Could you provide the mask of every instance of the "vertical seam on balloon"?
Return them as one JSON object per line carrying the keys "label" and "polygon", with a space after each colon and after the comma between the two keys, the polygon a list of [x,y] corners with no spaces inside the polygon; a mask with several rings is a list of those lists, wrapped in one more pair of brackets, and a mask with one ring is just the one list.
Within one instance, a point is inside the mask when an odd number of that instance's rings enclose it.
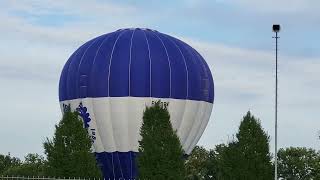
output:
{"label": "vertical seam on balloon", "polygon": [[[106,36],[99,46],[96,52],[91,68],[90,76],[90,80],[88,80],[88,85],[89,83],[90,85],[89,81],[90,83],[92,79],[93,70],[96,60],[97,55],[101,48],[104,43],[110,36],[106,35],[104,36]],[[95,120],[96,126],[97,127],[96,134],[97,134],[101,134],[98,132],[101,132],[101,128],[98,127],[101,127],[97,124],[99,124],[97,118],[95,118],[95,116],[96,112],[94,106],[95,108],[95,103],[93,102],[94,100],[92,99],[92,103],[93,115]],[[100,135],[99,135],[100,141],[101,146],[102,144],[103,151],[107,151],[106,150],[102,141],[101,140]]]}
{"label": "vertical seam on balloon", "polygon": [[91,71],[91,77],[93,73],[93,68],[95,64],[97,55],[98,55],[98,53],[100,50],[102,46],[107,39],[109,39],[110,35],[109,34],[107,35],[106,36],[102,42],[99,46],[97,50],[92,64]]}
{"label": "vertical seam on balloon", "polygon": [[148,49],[149,63],[150,61],[149,66],[149,77],[150,75],[149,84],[150,88],[149,89],[150,97],[152,97],[152,62],[150,48],[148,39],[146,34],[143,30],[142,32],[144,33],[147,44]]}
{"label": "vertical seam on balloon", "polygon": [[[109,104],[109,110],[110,108],[110,103],[111,105],[110,99],[111,101],[109,92],[110,88],[110,81],[109,83],[110,79],[110,76],[111,62],[115,46],[117,42],[120,37],[124,32],[123,32],[121,33],[120,33],[114,43],[111,54],[109,60],[108,75],[108,92],[109,102],[108,100]],[[114,161],[113,154],[111,151],[112,159],[112,163],[113,177],[115,177],[114,165]],[[112,123],[111,114],[110,117],[111,126],[113,126]],[[116,147],[116,145],[115,140],[113,135],[113,141]]]}
{"label": "vertical seam on balloon", "polygon": [[[80,98],[80,90],[79,83],[81,75],[80,74],[80,67],[82,63],[83,59],[86,54],[88,50],[98,39],[99,38],[95,38],[86,49],[83,54],[81,58],[78,66],[77,75],[76,83],[77,83],[76,87],[77,93],[77,97]],[[86,95],[87,97],[87,94]]]}
{"label": "vertical seam on balloon", "polygon": [[129,66],[129,86],[128,84],[129,88],[129,96],[131,96],[131,67],[132,53],[132,46],[134,34],[136,29],[134,29],[131,37],[130,44],[130,51]]}
{"label": "vertical seam on balloon", "polygon": [[187,79],[186,84],[187,85],[186,92],[187,90],[186,95],[186,99],[188,99],[189,84],[189,75],[188,68],[186,62],[185,57],[180,48],[176,43],[177,42],[175,42],[169,38],[166,39],[168,39],[176,46],[180,53],[183,59],[185,67]]}
{"label": "vertical seam on balloon", "polygon": [[[194,53],[193,48],[192,48],[188,45],[181,41],[180,40],[181,44],[182,44],[186,47],[185,48],[193,57],[192,56],[192,60],[195,64],[196,63],[194,59],[193,58],[197,58]],[[186,138],[184,142],[182,144],[186,143],[190,135],[190,133]],[[195,121],[193,121],[192,124],[192,126],[191,125],[190,131],[192,131],[192,127],[193,127],[195,123]],[[198,113],[200,109],[198,105],[196,114],[198,114]],[[201,85],[200,83],[200,88],[201,86]],[[199,82],[201,83],[203,82]],[[201,99],[200,101],[202,101]]]}
{"label": "vertical seam on balloon", "polygon": [[[192,102],[192,100],[189,100],[187,97],[187,102],[185,107],[183,115],[183,119],[185,118],[186,114],[186,110],[188,106],[191,106],[188,104]],[[184,59],[184,61],[187,69],[187,65],[185,60],[185,56],[182,52],[180,48],[180,46],[179,46],[175,43],[176,44]],[[176,40],[176,42],[180,44],[182,47],[183,48],[187,50],[188,51],[189,51],[185,46],[180,40]],[[184,140],[184,142],[181,141],[182,147],[186,141],[187,141],[188,137],[188,134]],[[189,93],[189,72],[188,74],[188,81],[187,81],[188,83],[187,88]],[[179,127],[178,131],[180,130],[181,132],[181,124],[183,123],[182,121]],[[192,127],[189,129],[192,130]],[[199,109],[198,107],[197,112]],[[195,122],[191,123],[194,124],[194,123]],[[187,71],[188,73],[188,68]],[[188,95],[189,97],[189,94]]]}
{"label": "vertical seam on balloon", "polygon": [[108,35],[104,35],[106,36],[99,46],[97,50],[92,64],[90,74],[90,81],[87,83],[90,84],[92,83],[88,83],[92,81],[93,77],[93,72],[94,66],[96,62],[96,58],[102,46],[105,42],[108,38],[109,40],[110,34],[106,34]]}
{"label": "vertical seam on balloon", "polygon": [[[187,65],[185,57],[180,48],[174,40],[171,41],[175,44],[182,56],[184,61],[187,75],[187,94],[186,101],[184,103],[184,109],[182,117],[182,121],[181,119],[179,126],[177,128],[177,132],[181,131],[181,126],[186,115],[186,110],[188,105],[189,105],[188,101],[189,93],[189,74]],[[168,38],[168,39],[172,40],[169,38]],[[181,139],[180,140],[181,142]]]}
{"label": "vertical seam on balloon", "polygon": [[[108,79],[108,97],[110,97],[110,79],[111,69],[113,54],[115,47],[119,39],[126,31],[124,29],[123,32],[120,33],[117,38],[113,46],[110,58],[109,66]],[[119,154],[118,156],[118,161],[120,165],[120,170],[123,177],[123,175],[121,165],[120,159],[119,158]],[[113,172],[114,174],[114,170],[113,155],[112,157],[113,168]],[[111,122],[112,124],[112,119]],[[114,135],[113,138],[114,140]]]}
{"label": "vertical seam on balloon", "polygon": [[[183,120],[185,116],[186,110],[187,105],[188,107],[188,91],[189,85],[188,80],[189,82],[188,70],[185,58],[179,46],[172,40],[170,39],[172,38],[168,38],[169,36],[164,34],[164,36],[174,44],[179,51],[182,57],[185,64],[186,73],[187,77],[187,82],[186,80],[187,86],[187,92],[186,101],[184,101],[184,109],[182,115],[181,121],[180,122],[177,126],[177,132],[178,134],[181,130],[181,125],[183,122]],[[179,140],[181,141],[181,139],[179,136]]]}
{"label": "vertical seam on balloon", "polygon": [[[136,29],[134,29],[130,40],[130,51],[129,66],[129,85],[128,83],[129,91],[129,98],[131,95],[131,68],[132,52],[132,47],[134,34]],[[129,152],[130,160],[130,178],[132,178],[132,163],[131,152]],[[129,135],[129,126],[128,128],[128,137]],[[131,145],[130,143],[130,147],[131,149]],[[128,124],[127,125],[128,127]]]}
{"label": "vertical seam on balloon", "polygon": [[112,73],[110,73],[112,61],[113,55],[114,50],[118,40],[125,31],[124,31],[120,33],[114,43],[111,53],[109,61],[108,74],[108,97],[110,97],[110,74]]}
{"label": "vertical seam on balloon", "polygon": [[122,178],[124,178],[123,175],[122,166],[119,156],[119,151],[117,151],[118,159],[120,170]]}
{"label": "vertical seam on balloon", "polygon": [[[68,77],[70,72],[70,66],[72,63],[76,58],[75,58],[78,54],[81,49],[83,48],[86,43],[80,47],[79,48],[75,53],[74,57],[71,57],[74,59],[70,60],[70,61],[67,72],[67,78],[66,76],[67,79],[65,80],[68,81]],[[66,82],[66,90],[67,98],[65,98],[69,100],[70,98],[69,99],[68,88],[68,83]]]}
{"label": "vertical seam on balloon", "polygon": [[112,159],[112,163],[113,177],[115,178],[114,164],[113,155],[114,152],[111,152]]}
{"label": "vertical seam on balloon", "polygon": [[169,82],[170,86],[169,84],[170,93],[169,91],[170,95],[169,93],[169,98],[171,98],[171,66],[170,57],[169,57],[167,49],[164,43],[161,38],[156,34],[158,33],[153,32],[161,42],[163,47],[164,47],[167,57],[168,64],[169,68]]}
{"label": "vertical seam on balloon", "polygon": [[[123,173],[123,172],[120,159],[119,156],[119,151],[117,151],[117,153],[118,157],[117,155],[118,159],[119,165],[122,178],[124,178]],[[128,32],[130,31],[126,31],[123,33]]]}
{"label": "vertical seam on balloon", "polygon": [[90,44],[86,49],[83,55],[82,56],[78,66],[78,72],[79,74],[79,70],[82,63],[83,59],[86,54],[88,50],[99,38],[100,37],[96,38],[91,42],[93,43],[90,43]]}
{"label": "vertical seam on balloon", "polygon": [[132,179],[132,162],[133,164],[132,157],[132,153],[130,149],[129,153],[130,159],[130,179]]}

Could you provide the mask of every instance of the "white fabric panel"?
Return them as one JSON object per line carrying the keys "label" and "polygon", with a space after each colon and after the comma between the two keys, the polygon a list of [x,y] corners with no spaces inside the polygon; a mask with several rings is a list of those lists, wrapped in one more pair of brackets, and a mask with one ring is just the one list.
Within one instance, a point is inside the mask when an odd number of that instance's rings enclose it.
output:
{"label": "white fabric panel", "polygon": [[204,115],[202,119],[201,125],[197,132],[196,136],[193,138],[193,142],[191,143],[186,152],[188,154],[190,154],[193,149],[196,145],[200,139],[208,123],[213,107],[213,105],[209,106],[207,106],[205,107],[205,111]]}
{"label": "white fabric panel", "polygon": [[128,109],[127,105],[129,100],[126,98],[127,99],[120,98],[122,99],[117,98],[108,98],[107,100],[109,103],[111,124],[113,131],[113,135],[115,142],[116,148],[115,146],[116,150],[121,151],[128,151],[128,149],[130,149],[128,145],[129,140],[128,129],[128,120],[129,122],[128,113]]}
{"label": "white fabric panel", "polygon": [[[97,124],[102,142],[103,147],[97,147],[98,145],[95,144],[96,150],[96,152],[101,152],[105,151],[107,152],[111,152],[116,151],[116,145],[115,143],[113,130],[111,118],[111,111],[110,104],[108,100],[108,98],[95,98],[91,101],[93,101],[94,107],[94,112],[96,119]],[[103,151],[97,151],[99,150],[97,149],[103,149]]]}
{"label": "white fabric panel", "polygon": [[101,133],[99,131],[96,120],[98,119],[95,117],[96,113],[94,113],[94,110],[95,108],[93,104],[93,100],[91,99],[83,99],[83,101],[82,102],[85,107],[87,107],[87,109],[90,114],[91,121],[89,122],[89,126],[88,131],[90,136],[94,136],[95,137],[94,146],[94,150],[97,151],[103,151],[103,147],[102,142],[100,136]]}
{"label": "white fabric panel", "polygon": [[206,105],[203,103],[201,103],[197,105],[198,107],[196,112],[195,113],[194,111],[196,120],[189,120],[191,123],[192,121],[190,130],[187,135],[186,140],[183,144],[183,149],[187,151],[190,145],[196,136],[200,128],[200,126],[203,121],[208,121],[204,119],[203,118],[203,114],[205,113]]}
{"label": "white fabric panel", "polygon": [[142,120],[143,114],[144,111],[147,106],[150,106],[151,102],[151,98],[129,98],[128,108],[129,120],[128,118],[129,131],[129,135],[131,140],[129,141],[130,149],[127,150],[138,152],[139,145],[138,141],[141,140],[140,132],[140,128],[142,124]]}
{"label": "white fabric panel", "polygon": [[[73,111],[78,107],[81,101],[90,114],[89,130],[94,128],[96,133],[95,135],[96,139],[94,143],[95,152],[112,152],[116,151],[125,152],[131,151],[138,152],[139,143],[137,142],[141,139],[140,134],[140,128],[142,124],[143,113],[146,107],[159,100],[159,98],[139,97],[103,97],[99,98],[88,98],[62,101],[60,104],[70,104]],[[170,114],[170,120],[174,129],[176,130],[185,153],[189,154],[192,150],[200,138],[208,122],[211,112],[213,104],[208,102],[200,101],[175,99],[161,98],[161,103],[169,103],[168,110]],[[89,131],[90,135],[93,133]]]}
{"label": "white fabric panel", "polygon": [[[196,116],[199,109],[201,103],[203,103],[205,102],[187,100],[185,109],[182,121],[179,128],[178,129],[177,133],[180,138],[181,143],[183,148],[187,146],[185,143],[190,132],[194,121],[199,121],[198,117]],[[175,107],[171,107],[169,108],[173,110],[171,111],[174,111]]]}
{"label": "white fabric panel", "polygon": [[[187,102],[186,100],[180,101],[182,100],[172,99],[169,103],[169,107],[176,107],[175,109],[171,108],[169,108],[170,118],[172,125],[172,126],[174,129],[178,129],[181,125],[186,108],[185,109]],[[181,142],[181,139],[180,140]]]}

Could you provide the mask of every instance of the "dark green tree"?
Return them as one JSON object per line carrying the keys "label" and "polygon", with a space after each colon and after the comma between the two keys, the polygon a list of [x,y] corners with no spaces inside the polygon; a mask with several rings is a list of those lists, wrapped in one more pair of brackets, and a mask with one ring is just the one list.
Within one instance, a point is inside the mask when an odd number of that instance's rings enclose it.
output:
{"label": "dark green tree", "polygon": [[139,179],[146,179],[169,180],[181,180],[185,178],[185,170],[183,156],[184,153],[178,137],[172,127],[170,120],[170,116],[168,111],[166,107],[159,101],[150,107],[147,107],[144,113],[143,118],[143,123],[140,132],[142,139],[139,146],[139,154],[137,158],[137,162],[139,171]]}
{"label": "dark green tree", "polygon": [[208,158],[206,162],[205,169],[206,169],[205,180],[211,180],[209,179],[218,180],[219,178],[219,172],[221,172],[221,170],[219,170],[218,161],[218,155],[216,151],[212,149],[210,149],[208,154]]}
{"label": "dark green tree", "polygon": [[213,179],[222,180],[243,180],[240,176],[241,172],[241,165],[239,164],[241,159],[239,155],[238,143],[233,140],[227,144],[221,144],[216,146],[215,150],[211,153],[214,158],[210,158],[210,160],[211,164],[215,165],[211,171],[213,171],[212,176],[216,178]]}
{"label": "dark green tree", "polygon": [[96,161],[91,149],[92,145],[91,139],[87,132],[85,128],[81,118],[80,119],[77,112],[71,112],[70,106],[66,106],[64,114],[62,119],[59,124],[55,126],[55,131],[53,139],[51,140],[47,138],[46,142],[44,144],[45,153],[47,156],[47,168],[46,173],[51,176],[62,177],[101,177],[101,172],[97,166]]}
{"label": "dark green tree", "polygon": [[8,169],[12,167],[19,166],[21,163],[20,159],[15,157],[11,157],[10,155],[1,155],[0,153],[0,175],[4,175],[2,174]]}
{"label": "dark green tree", "polygon": [[284,149],[282,147],[278,152],[279,177],[283,178],[287,180],[303,180],[320,179],[320,156],[319,152],[314,151],[316,150],[311,149],[296,147],[292,147]]}
{"label": "dark green tree", "polygon": [[268,180],[273,178],[273,173],[272,168],[271,157],[269,149],[269,137],[262,127],[260,123],[259,119],[255,118],[249,111],[244,117],[240,125],[238,133],[236,135],[237,140],[236,145],[237,152],[239,157],[238,167],[239,179],[254,180],[259,179],[264,180]]}
{"label": "dark green tree", "polygon": [[208,173],[207,164],[207,162],[209,158],[209,152],[204,148],[200,146],[196,146],[191,153],[187,159],[185,164],[186,170],[186,179],[191,180],[196,180],[205,179]]}
{"label": "dark green tree", "polygon": [[226,143],[228,144],[223,144],[216,146],[215,151],[211,153],[213,158],[210,158],[209,162],[211,162],[213,168],[209,168],[211,176],[215,176],[215,179],[222,180],[271,180],[273,176],[271,157],[269,150],[269,136],[264,132],[258,119],[257,119],[248,112],[243,118],[240,124],[238,132],[231,142]]}
{"label": "dark green tree", "polygon": [[4,170],[3,175],[14,176],[45,176],[44,169],[45,171],[45,161],[43,157],[37,154],[31,154],[31,153],[26,156],[25,157],[25,161],[22,163],[18,165],[13,166],[9,168],[5,171]]}

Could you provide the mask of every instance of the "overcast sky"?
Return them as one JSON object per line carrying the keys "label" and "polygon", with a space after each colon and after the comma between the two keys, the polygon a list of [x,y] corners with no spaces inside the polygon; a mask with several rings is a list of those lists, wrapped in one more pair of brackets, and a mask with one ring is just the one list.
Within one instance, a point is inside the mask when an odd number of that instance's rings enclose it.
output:
{"label": "overcast sky", "polygon": [[319,44],[320,34],[320,1],[316,0],[163,0],[141,0],[89,1],[79,0],[75,1],[15,0],[0,0],[0,100],[0,154],[10,153],[14,156],[23,157],[30,152],[43,154],[42,144],[46,137],[52,137],[55,124],[60,120],[61,116],[58,100],[58,81],[63,65],[76,48],[92,38],[121,28],[134,27],[147,27],[180,38],[198,50],[208,63],[213,74],[215,83],[215,103],[209,123],[199,143],[207,148],[213,148],[217,144],[228,142],[236,131],[242,118],[248,110],[260,119],[263,127],[271,137],[271,149],[274,142],[274,112],[275,44],[271,27],[273,23],[280,23],[282,27],[279,42],[279,147],[303,146],[320,149],[320,142],[317,138],[320,128],[320,48]]}

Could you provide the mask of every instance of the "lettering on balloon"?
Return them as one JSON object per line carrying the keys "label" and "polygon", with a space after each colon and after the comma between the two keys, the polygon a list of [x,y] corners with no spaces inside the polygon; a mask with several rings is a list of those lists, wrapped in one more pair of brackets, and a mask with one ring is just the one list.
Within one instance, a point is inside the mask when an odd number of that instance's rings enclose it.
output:
{"label": "lettering on balloon", "polygon": [[[169,105],[169,102],[164,102],[160,101],[160,104],[161,107],[166,109]],[[157,104],[155,103],[159,102],[159,100],[153,100],[152,103],[152,105]]]}
{"label": "lettering on balloon", "polygon": [[84,106],[83,105],[81,101],[79,105],[76,109],[79,113],[80,117],[83,119],[84,123],[84,127],[88,130],[90,130],[91,134],[90,137],[93,144],[96,139],[96,129],[92,128],[89,129],[89,123],[91,120],[90,115],[87,111],[87,108]]}
{"label": "lettering on balloon", "polygon": [[63,103],[63,113],[70,111],[71,111],[71,107],[69,103],[69,105],[67,105]]}

